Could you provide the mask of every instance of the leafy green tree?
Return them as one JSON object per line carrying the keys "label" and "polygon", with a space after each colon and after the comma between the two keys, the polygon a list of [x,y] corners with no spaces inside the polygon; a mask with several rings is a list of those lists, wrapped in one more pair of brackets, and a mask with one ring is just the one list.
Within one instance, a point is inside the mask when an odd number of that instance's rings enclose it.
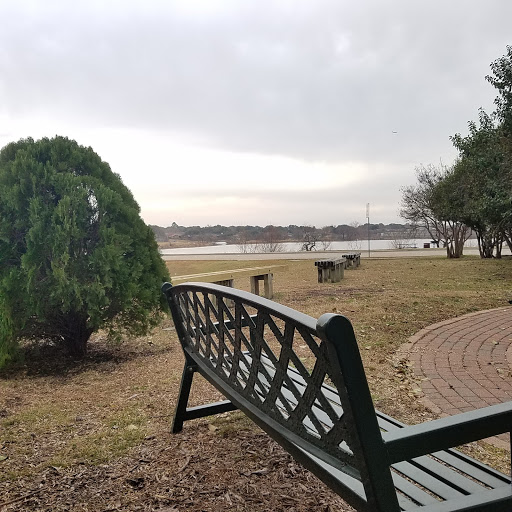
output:
{"label": "leafy green tree", "polygon": [[496,109],[495,114],[500,123],[503,127],[506,136],[512,136],[512,45],[506,46],[506,54],[495,61],[491,65],[492,75],[486,76],[486,80],[490,82],[498,91],[498,95],[495,101]]}
{"label": "leafy green tree", "polygon": [[141,219],[138,206],[129,190],[94,151],[64,137],[34,141],[31,137],[5,146],[0,152],[0,367],[10,358],[20,339],[48,340],[65,344],[73,355],[79,357],[85,354],[89,337],[97,329],[106,328],[113,337],[124,332],[143,335],[157,321],[162,303],[158,287],[168,278],[168,272],[159,255],[154,235]]}
{"label": "leafy green tree", "polygon": [[496,110],[491,115],[479,110],[479,126],[474,122],[469,122],[469,133],[465,138],[458,134],[450,138],[459,152],[459,158],[449,179],[452,192],[452,214],[470,226],[477,235],[481,257],[501,257],[501,247],[504,240],[512,250],[512,46],[508,46],[506,55],[491,63],[492,74],[485,78],[497,89],[498,95],[495,100]]}
{"label": "leafy green tree", "polygon": [[454,145],[459,151],[459,158],[455,164],[452,173],[448,178],[445,187],[451,190],[451,208],[453,216],[470,226],[477,236],[481,258],[500,257],[505,231],[510,222],[512,179],[512,173],[507,161],[507,139],[504,135],[502,125],[496,125],[492,117],[480,109],[478,126],[473,122],[469,122],[469,136],[463,137],[457,134],[451,138]]}
{"label": "leafy green tree", "polygon": [[455,257],[462,254],[462,249],[468,227],[476,233],[481,257],[500,257],[503,240],[512,248],[512,46],[508,46],[506,55],[491,64],[492,75],[485,77],[499,92],[495,101],[496,111],[489,115],[482,110],[479,111],[479,124],[469,122],[469,134],[465,137],[457,134],[450,138],[460,155],[452,168],[439,172],[432,168],[422,168],[417,172],[419,185],[403,189],[402,208],[401,213],[403,217],[426,228],[434,238],[438,235],[447,244],[448,256]]}
{"label": "leafy green tree", "polygon": [[508,193],[508,200],[504,205],[505,207],[502,213],[503,217],[503,236],[512,252],[512,154],[512,153],[512,44],[506,47],[506,54],[495,61],[491,65],[492,74],[485,78],[498,90],[498,95],[495,100],[496,110],[494,114],[500,125],[502,155],[503,161],[501,168],[503,172]]}

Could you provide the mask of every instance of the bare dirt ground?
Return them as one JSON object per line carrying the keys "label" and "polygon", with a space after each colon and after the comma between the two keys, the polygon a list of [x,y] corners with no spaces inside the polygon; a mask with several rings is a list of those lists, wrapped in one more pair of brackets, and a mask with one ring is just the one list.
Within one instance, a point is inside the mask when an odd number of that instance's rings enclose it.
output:
{"label": "bare dirt ground", "polygon": [[[119,346],[109,346],[100,332],[91,340],[89,356],[82,362],[73,361],[55,347],[28,346],[25,363],[0,375],[0,511],[173,511],[345,511],[351,508],[302,467],[239,412],[186,423],[180,435],[169,434],[183,363],[181,349],[169,318],[148,337],[126,340]],[[424,421],[433,417],[418,401],[418,387],[406,359],[396,359],[396,350],[408,337],[427,325],[472,311],[501,306],[512,297],[512,261],[455,260],[419,259],[365,261],[359,269],[346,272],[342,283],[317,284],[315,268],[311,261],[290,261],[286,270],[275,274],[275,300],[316,317],[328,311],[345,313],[354,324],[376,407],[408,423]],[[175,275],[248,266],[246,261],[169,261],[170,272]],[[506,472],[506,455],[500,450],[475,443],[469,447],[470,452]],[[192,399],[196,405],[220,398],[210,385],[198,378],[194,384]],[[241,280],[236,285],[247,290],[249,284]]]}

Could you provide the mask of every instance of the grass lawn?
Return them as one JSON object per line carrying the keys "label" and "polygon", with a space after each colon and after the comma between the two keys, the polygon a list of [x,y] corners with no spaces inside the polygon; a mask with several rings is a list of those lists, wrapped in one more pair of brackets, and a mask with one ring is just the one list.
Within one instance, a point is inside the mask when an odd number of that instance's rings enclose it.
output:
{"label": "grass lawn", "polygon": [[[108,346],[101,332],[93,336],[86,361],[72,361],[54,347],[27,347],[25,364],[0,374],[0,510],[81,511],[281,510],[350,510],[344,503],[295,462],[239,412],[189,423],[178,436],[168,433],[184,360],[169,318],[148,337],[126,340],[120,345]],[[177,261],[167,262],[172,275],[287,263],[287,269],[277,271],[274,277],[274,300],[316,317],[326,312],[340,312],[353,322],[377,408],[409,423],[431,420],[432,416],[417,400],[417,385],[403,361],[397,361],[396,350],[413,334],[427,325],[474,311],[507,305],[512,296],[512,259],[486,261],[465,256],[462,260],[408,258],[364,260],[358,269],[346,271],[342,282],[318,284],[313,261]],[[193,398],[198,405],[217,398],[216,392],[198,377],[193,390]],[[502,451],[473,445],[472,449],[501,469],[506,459]],[[235,285],[249,290],[249,279],[241,278]]]}

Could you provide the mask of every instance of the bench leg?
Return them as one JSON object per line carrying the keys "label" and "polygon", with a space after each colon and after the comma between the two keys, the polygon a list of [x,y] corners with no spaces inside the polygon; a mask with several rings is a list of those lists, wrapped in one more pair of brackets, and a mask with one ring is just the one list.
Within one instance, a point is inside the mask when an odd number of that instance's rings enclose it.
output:
{"label": "bench leg", "polygon": [[250,280],[251,292],[252,293],[256,295],[259,295],[259,277],[261,276],[250,276]]}
{"label": "bench leg", "polygon": [[269,274],[265,274],[263,277],[264,283],[264,287],[265,297],[269,299],[273,299],[273,275],[274,274],[270,273]]}
{"label": "bench leg", "polygon": [[250,276],[251,293],[258,295],[260,295],[260,281],[264,281],[264,296],[269,299],[273,299],[273,276],[272,272],[267,274],[252,276]]}
{"label": "bench leg", "polygon": [[338,274],[338,281],[341,281],[344,277],[344,267],[343,263],[340,263],[337,270]]}
{"label": "bench leg", "polygon": [[174,416],[172,427],[172,433],[177,433],[182,430],[184,421],[200,418],[231,411],[238,409],[233,403],[227,400],[199,406],[187,408],[188,401],[194,373],[196,372],[196,368],[194,364],[186,362],[184,367],[178,400]]}
{"label": "bench leg", "polygon": [[324,267],[319,267],[318,270],[318,282],[321,283],[328,282],[330,277],[330,268]]}
{"label": "bench leg", "polygon": [[324,282],[329,282],[334,283],[340,281],[341,279],[339,271],[339,265],[334,265],[334,264],[324,269],[325,274],[326,272],[326,278],[324,273]]}
{"label": "bench leg", "polygon": [[172,433],[176,433],[182,431],[183,423],[186,419],[186,411],[192,382],[195,371],[195,366],[187,361],[186,362],[183,371],[178,399],[173,420],[172,429]]}

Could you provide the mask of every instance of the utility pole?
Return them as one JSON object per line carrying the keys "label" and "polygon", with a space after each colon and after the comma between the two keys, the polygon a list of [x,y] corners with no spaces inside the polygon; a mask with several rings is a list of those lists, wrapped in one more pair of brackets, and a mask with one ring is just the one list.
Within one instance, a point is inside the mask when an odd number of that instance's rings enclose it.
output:
{"label": "utility pole", "polygon": [[368,257],[370,257],[370,221],[369,217],[370,211],[370,203],[367,203],[366,206],[366,212],[368,231]]}

